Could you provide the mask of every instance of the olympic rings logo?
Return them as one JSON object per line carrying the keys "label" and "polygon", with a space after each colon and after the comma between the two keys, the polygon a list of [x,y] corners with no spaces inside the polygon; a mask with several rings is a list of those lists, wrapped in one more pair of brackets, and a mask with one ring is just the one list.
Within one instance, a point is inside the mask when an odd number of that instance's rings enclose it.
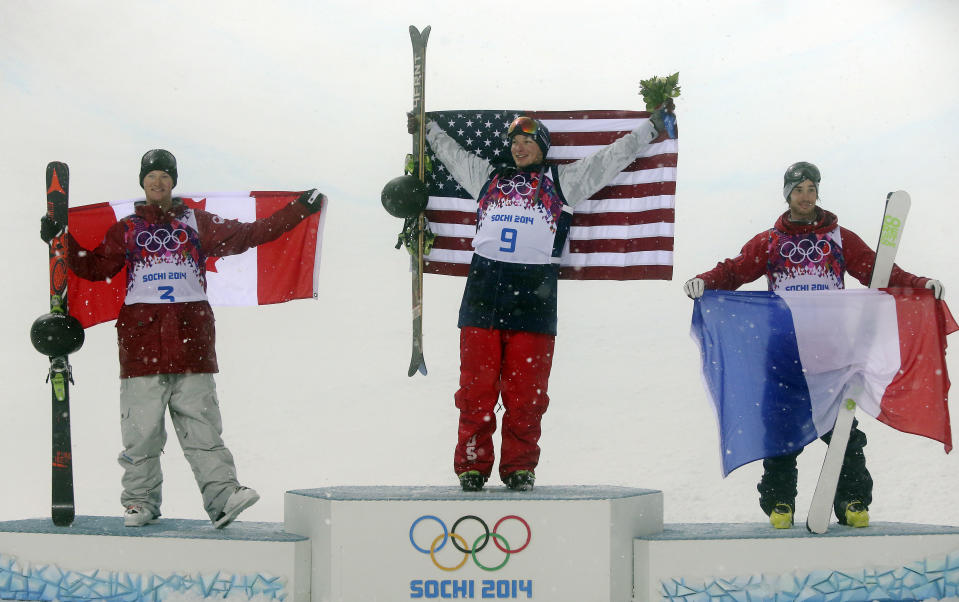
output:
{"label": "olympic rings logo", "polygon": [[[470,557],[481,570],[492,572],[503,568],[513,554],[517,554],[527,548],[531,540],[531,530],[527,521],[516,515],[504,516],[497,521],[491,531],[485,521],[474,515],[465,515],[456,520],[449,530],[441,519],[433,515],[423,515],[413,522],[409,531],[410,543],[418,552],[429,555],[434,565],[439,569],[450,572],[460,569]],[[513,549],[505,537],[497,532],[501,525],[510,520],[518,521],[526,530],[526,539],[523,545]],[[414,537],[414,530],[423,521],[434,521],[442,528],[442,532],[433,539],[428,547],[418,545]],[[501,563],[494,566],[485,566],[476,555],[486,547],[491,539],[496,548],[505,554]],[[436,553],[443,549],[449,540],[458,551],[463,553],[463,557],[456,565],[446,566],[437,561]],[[469,520],[478,522],[484,532],[473,541],[471,547],[464,537],[456,532],[457,527]]]}
{"label": "olympic rings logo", "polygon": [[152,232],[148,231],[142,231],[136,235],[136,244],[152,254],[164,249],[171,252],[177,250],[185,244],[188,240],[188,235],[185,229],[181,228],[177,228],[171,231],[164,228],[160,228]]}
{"label": "olympic rings logo", "polygon": [[808,260],[814,263],[818,263],[831,253],[831,244],[826,240],[821,239],[815,242],[809,239],[804,239],[796,243],[788,241],[780,247],[780,255],[793,263],[799,263],[805,260]]}
{"label": "olympic rings logo", "polygon": [[512,194],[514,190],[524,197],[529,196],[533,189],[532,184],[526,180],[525,176],[519,174],[514,176],[510,180],[498,182],[497,187],[504,195],[508,196]]}

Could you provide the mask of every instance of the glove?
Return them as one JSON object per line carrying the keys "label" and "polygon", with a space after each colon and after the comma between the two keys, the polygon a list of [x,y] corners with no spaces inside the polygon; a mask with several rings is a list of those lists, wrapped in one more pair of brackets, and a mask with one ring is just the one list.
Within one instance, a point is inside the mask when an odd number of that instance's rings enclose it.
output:
{"label": "glove", "polygon": [[656,129],[658,136],[665,132],[668,138],[672,139],[676,138],[676,118],[673,112],[674,106],[674,101],[670,98],[662,105],[656,108],[650,115],[649,119]]}
{"label": "glove", "polygon": [[705,288],[705,283],[703,279],[695,277],[686,281],[684,285],[684,291],[690,299],[697,299],[703,295]]}
{"label": "glove", "polygon": [[44,243],[49,244],[52,239],[61,234],[64,229],[64,227],[53,219],[46,215],[41,217],[40,236]]}
{"label": "glove", "polygon": [[308,209],[310,214],[313,214],[320,210],[326,199],[325,195],[319,192],[314,188],[304,192],[297,198],[297,202],[301,203]]}
{"label": "glove", "polygon": [[934,290],[933,291],[935,299],[942,299],[944,295],[944,287],[940,281],[933,279],[929,279],[925,285],[925,288]]}

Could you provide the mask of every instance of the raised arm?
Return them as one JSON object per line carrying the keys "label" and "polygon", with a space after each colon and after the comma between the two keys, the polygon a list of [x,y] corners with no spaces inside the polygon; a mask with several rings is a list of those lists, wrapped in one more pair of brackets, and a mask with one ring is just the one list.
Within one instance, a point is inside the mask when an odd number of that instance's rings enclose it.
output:
{"label": "raised arm", "polygon": [[456,180],[474,199],[478,197],[493,170],[492,163],[464,149],[434,122],[430,121],[427,125],[426,135],[431,148],[436,155],[449,170]]}
{"label": "raised arm", "polygon": [[568,203],[573,206],[589,197],[612,181],[614,177],[635,159],[638,154],[650,144],[658,135],[656,128],[650,120],[645,120],[631,132],[589,156],[572,163],[558,166],[560,184]]}
{"label": "raised arm", "polygon": [[314,189],[305,192],[298,198],[268,217],[247,223],[232,219],[226,220],[205,211],[196,211],[198,229],[202,246],[207,255],[217,257],[239,254],[248,249],[273,240],[292,229],[304,219],[321,208],[326,197]]}

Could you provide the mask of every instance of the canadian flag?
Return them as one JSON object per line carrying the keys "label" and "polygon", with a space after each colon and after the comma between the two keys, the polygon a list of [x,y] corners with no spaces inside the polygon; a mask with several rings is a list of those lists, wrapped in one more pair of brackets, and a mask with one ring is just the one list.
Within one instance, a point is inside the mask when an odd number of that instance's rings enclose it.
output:
{"label": "canadian flag", "polygon": [[[224,257],[209,257],[206,264],[207,294],[211,305],[265,305],[297,299],[316,297],[322,235],[326,212],[326,206],[274,241],[250,249],[242,254]],[[84,328],[115,319],[124,301],[126,289],[125,269],[107,281],[95,282],[83,279],[70,272],[68,283],[68,299],[70,314],[77,318]],[[222,218],[250,222],[269,216],[298,197],[302,192],[253,191],[246,192],[195,194],[180,196],[187,206],[208,211]],[[92,250],[102,241],[108,229],[119,220],[134,213],[134,204],[139,198],[74,207],[69,210],[69,230],[79,244]]]}

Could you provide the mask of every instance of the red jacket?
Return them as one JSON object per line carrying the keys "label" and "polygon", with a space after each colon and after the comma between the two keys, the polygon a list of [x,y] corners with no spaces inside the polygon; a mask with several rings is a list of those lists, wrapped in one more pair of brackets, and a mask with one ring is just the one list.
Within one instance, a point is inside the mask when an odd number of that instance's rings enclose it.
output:
{"label": "red jacket", "polygon": [[[118,342],[121,378],[159,374],[214,373],[218,371],[215,350],[214,318],[211,306],[206,300],[189,302],[123,304],[117,319]],[[295,201],[271,216],[251,223],[223,219],[206,211],[193,209],[196,222],[200,256],[217,257],[239,254],[248,249],[275,239],[295,226],[311,213],[306,206]],[[129,237],[134,233],[131,216],[121,220],[109,229],[100,245],[91,251],[82,248],[72,237],[68,236],[68,265],[79,277],[96,281],[113,277],[128,264]],[[163,212],[159,207],[143,203],[136,206],[135,215],[151,224],[162,224],[182,215],[189,209],[176,198],[170,212]],[[198,266],[205,283],[205,261]]]}
{"label": "red jacket", "polygon": [[[763,276],[768,276],[769,252],[770,242],[775,230],[788,234],[824,233],[837,228],[838,218],[832,213],[819,208],[820,219],[812,224],[798,224],[788,220],[788,211],[779,217],[773,229],[758,234],[748,241],[736,257],[722,261],[712,269],[696,276],[703,279],[707,289],[734,290]],[[868,287],[876,253],[852,231],[839,227],[842,241],[842,254],[845,260],[846,272]],[[929,279],[911,274],[894,264],[888,286],[922,288]]]}

